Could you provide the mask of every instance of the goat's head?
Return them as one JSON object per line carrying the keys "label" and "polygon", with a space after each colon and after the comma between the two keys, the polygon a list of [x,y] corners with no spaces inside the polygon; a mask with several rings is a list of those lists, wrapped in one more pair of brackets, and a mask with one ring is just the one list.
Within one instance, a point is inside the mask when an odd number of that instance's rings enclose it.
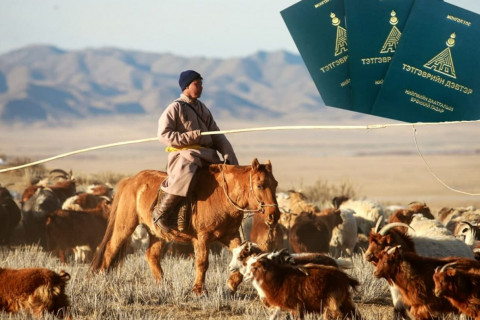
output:
{"label": "goat's head", "polygon": [[[390,232],[392,228],[399,227],[404,227],[411,228],[406,224],[397,222],[395,223],[390,223],[386,225],[376,233],[377,228],[378,229],[379,223],[377,222],[376,228],[370,233],[369,238],[369,245],[364,255],[366,260],[373,263],[375,266],[379,259],[379,255],[386,247],[390,247],[400,244],[396,242],[394,237]],[[381,221],[379,218],[379,222]]]}
{"label": "goat's head", "polygon": [[456,279],[456,275],[457,271],[452,267],[457,263],[452,262],[447,264],[442,267],[437,267],[433,275],[433,279],[435,286],[434,293],[438,298],[446,294],[450,296],[457,294],[458,288]]}
{"label": "goat's head", "polygon": [[241,244],[241,245],[237,247],[232,250],[232,257],[231,261],[229,265],[229,271],[232,272],[238,271],[243,274],[245,274],[247,262],[248,258],[262,253],[262,251],[258,245],[252,242],[246,241]]}
{"label": "goat's head", "polygon": [[387,247],[379,253],[377,263],[374,272],[374,276],[377,278],[385,278],[390,284],[393,277],[396,272],[400,262],[401,258],[400,246],[395,246],[393,247]]}

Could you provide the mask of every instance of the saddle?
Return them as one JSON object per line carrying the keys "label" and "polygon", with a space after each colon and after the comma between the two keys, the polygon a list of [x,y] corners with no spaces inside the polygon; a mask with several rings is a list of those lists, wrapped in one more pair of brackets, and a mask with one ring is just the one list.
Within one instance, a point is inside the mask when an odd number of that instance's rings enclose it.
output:
{"label": "saddle", "polygon": [[[189,229],[191,220],[191,216],[194,210],[196,201],[194,195],[189,194],[173,208],[172,207],[172,211],[168,217],[167,222],[168,226],[179,231],[184,231]],[[157,195],[150,208],[151,213],[157,204],[159,199],[161,195],[164,191],[160,189]]]}

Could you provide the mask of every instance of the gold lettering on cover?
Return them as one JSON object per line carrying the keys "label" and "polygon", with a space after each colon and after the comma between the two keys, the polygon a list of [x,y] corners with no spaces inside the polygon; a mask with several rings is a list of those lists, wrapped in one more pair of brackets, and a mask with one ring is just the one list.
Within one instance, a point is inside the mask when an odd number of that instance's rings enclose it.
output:
{"label": "gold lettering on cover", "polygon": [[339,84],[341,85],[339,86],[344,87],[350,84],[351,83],[351,79],[349,78],[348,78]]}
{"label": "gold lettering on cover", "polygon": [[428,62],[424,66],[425,68],[432,69],[437,72],[456,79],[456,75],[452,57],[451,50],[450,48],[455,45],[455,40],[456,34],[452,33],[450,37],[446,42],[447,47]]}
{"label": "gold lettering on cover", "polygon": [[361,58],[361,60],[363,65],[376,64],[388,63],[391,61],[392,57],[388,56],[386,57],[379,57],[365,58]]}
{"label": "gold lettering on cover", "polygon": [[315,8],[318,8],[322,6],[331,1],[332,0],[323,0],[314,5]]}
{"label": "gold lettering on cover", "polygon": [[412,90],[406,89],[404,93],[409,96],[410,96],[410,102],[412,102],[440,113],[444,113],[442,112],[447,111],[453,112],[454,108],[451,106],[434,99],[431,98]]}
{"label": "gold lettering on cover", "polygon": [[392,53],[396,51],[396,48],[401,36],[401,32],[400,31],[397,27],[398,22],[398,18],[396,16],[396,12],[392,10],[391,15],[389,22],[392,26],[392,28],[387,38],[384,43],[380,53]]}
{"label": "gold lettering on cover", "polygon": [[471,26],[471,22],[457,17],[451,15],[447,15],[447,19],[451,20],[456,22],[470,27]]}
{"label": "gold lettering on cover", "polygon": [[334,13],[331,13],[330,16],[332,19],[332,25],[337,27],[336,39],[335,52],[335,56],[337,56],[343,53],[344,52],[348,51],[347,46],[347,33],[346,29],[340,26],[340,19],[336,17]]}
{"label": "gold lettering on cover", "polygon": [[321,73],[325,73],[345,63],[348,59],[348,55],[346,55],[342,57],[320,68],[320,70],[323,72]]}
{"label": "gold lettering on cover", "polygon": [[407,64],[403,63],[403,67],[402,70],[413,74],[426,79],[437,83],[442,85],[446,87],[460,92],[464,94],[469,95],[473,93],[473,89],[468,87],[443,78],[441,76],[435,75],[426,71],[420,69]]}

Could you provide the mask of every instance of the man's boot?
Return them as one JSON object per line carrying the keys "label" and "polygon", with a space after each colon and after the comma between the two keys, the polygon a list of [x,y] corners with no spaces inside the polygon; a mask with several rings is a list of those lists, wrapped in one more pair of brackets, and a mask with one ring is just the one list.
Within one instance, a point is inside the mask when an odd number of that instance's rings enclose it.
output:
{"label": "man's boot", "polygon": [[170,231],[168,224],[169,217],[177,205],[184,197],[163,192],[160,197],[162,197],[158,200],[157,204],[153,210],[152,214],[153,222],[160,228],[166,232]]}

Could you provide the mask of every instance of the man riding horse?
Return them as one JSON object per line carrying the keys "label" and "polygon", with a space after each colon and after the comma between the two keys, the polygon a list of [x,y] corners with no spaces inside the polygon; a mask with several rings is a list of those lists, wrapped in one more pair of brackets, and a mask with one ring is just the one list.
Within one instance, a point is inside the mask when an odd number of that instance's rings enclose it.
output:
{"label": "man riding horse", "polygon": [[179,79],[179,85],[182,91],[181,96],[167,107],[158,120],[158,139],[167,146],[165,151],[169,152],[167,166],[167,177],[162,183],[158,195],[157,203],[151,215],[156,226],[167,232],[173,227],[169,225],[170,217],[180,203],[185,198],[192,187],[195,174],[197,169],[213,163],[221,163],[220,154],[228,164],[239,165],[236,156],[230,143],[224,135],[201,135],[201,132],[220,130],[207,106],[199,100],[203,89],[202,76],[194,70],[186,70],[181,73]]}

